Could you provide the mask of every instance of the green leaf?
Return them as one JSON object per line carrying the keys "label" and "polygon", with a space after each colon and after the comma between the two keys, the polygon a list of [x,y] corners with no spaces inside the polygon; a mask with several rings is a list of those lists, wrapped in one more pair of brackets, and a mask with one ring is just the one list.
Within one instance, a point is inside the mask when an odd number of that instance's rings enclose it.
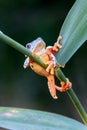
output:
{"label": "green leaf", "polygon": [[72,119],[59,115],[46,112],[43,112],[34,110],[22,109],[16,108],[0,107],[0,127],[1,127],[13,130],[87,130],[87,127],[84,125]]}
{"label": "green leaf", "polygon": [[67,63],[68,61],[78,49],[87,39],[87,0],[76,0],[75,4],[74,4],[66,18],[62,27],[59,36],[60,34],[63,38],[61,42],[62,46],[63,45],[62,49],[60,49],[60,51],[56,54],[57,60],[60,65],[63,65]]}

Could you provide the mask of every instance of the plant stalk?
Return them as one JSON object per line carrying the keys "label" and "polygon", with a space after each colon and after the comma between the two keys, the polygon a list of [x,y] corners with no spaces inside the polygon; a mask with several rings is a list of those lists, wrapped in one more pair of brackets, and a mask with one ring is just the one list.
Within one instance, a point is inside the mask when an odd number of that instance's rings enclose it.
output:
{"label": "plant stalk", "polygon": [[40,60],[42,59],[35,55],[32,55],[31,51],[30,51],[22,45],[11,38],[6,35],[2,32],[0,30],[0,40],[4,42],[10,46],[17,50],[23,54],[29,56],[30,57],[42,66],[45,67],[47,67],[47,64],[46,66],[42,60]]}
{"label": "plant stalk", "polygon": [[[0,31],[0,40],[4,42],[10,46],[17,50],[23,54],[29,56],[30,57],[37,62],[37,63],[46,68],[48,66],[46,65],[45,64],[40,58],[35,55],[32,55],[32,53],[22,45],[17,42],[6,35]],[[86,112],[80,102],[78,98],[72,88],[71,87],[68,91],[67,89],[67,92],[71,100],[79,114],[85,125],[87,125],[87,116]],[[63,73],[60,68],[59,68],[55,70],[55,74],[60,81],[62,81],[66,82],[66,78],[64,74]]]}
{"label": "plant stalk", "polygon": [[[71,88],[67,90],[67,94],[68,94],[71,100],[79,114],[85,125],[87,125],[87,114],[82,105],[77,96],[72,88],[72,85]],[[63,73],[60,68],[56,70],[55,69],[55,74],[58,79],[60,79],[60,81],[62,81],[66,82],[66,78],[64,74]]]}

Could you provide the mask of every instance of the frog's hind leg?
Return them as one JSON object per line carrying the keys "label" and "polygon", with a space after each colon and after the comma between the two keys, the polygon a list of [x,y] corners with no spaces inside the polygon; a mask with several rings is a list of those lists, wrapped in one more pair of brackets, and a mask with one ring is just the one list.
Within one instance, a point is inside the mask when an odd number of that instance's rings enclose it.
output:
{"label": "frog's hind leg", "polygon": [[51,96],[55,99],[57,99],[58,98],[56,94],[56,88],[57,86],[55,84],[54,75],[49,74],[47,77],[48,81],[48,85]]}
{"label": "frog's hind leg", "polygon": [[57,87],[56,85],[56,89],[61,92],[64,92],[71,88],[72,84],[69,80],[70,79],[66,78],[66,82],[61,82],[61,87]]}

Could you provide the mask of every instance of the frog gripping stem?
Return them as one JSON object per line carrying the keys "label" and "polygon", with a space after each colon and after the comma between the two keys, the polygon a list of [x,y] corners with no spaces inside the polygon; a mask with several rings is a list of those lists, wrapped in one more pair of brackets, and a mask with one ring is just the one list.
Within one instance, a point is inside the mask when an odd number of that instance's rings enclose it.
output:
{"label": "frog gripping stem", "polygon": [[56,58],[54,54],[60,49],[61,49],[62,45],[59,43],[62,38],[63,37],[59,36],[56,43],[55,42],[53,46],[50,46],[46,47],[46,45],[44,41],[40,38],[38,38],[32,42],[27,44],[26,47],[29,50],[34,54],[41,58],[45,63],[47,66],[48,64],[47,68],[45,68],[41,66],[33,60],[32,59],[32,58],[27,57],[24,63],[23,67],[26,68],[30,66],[33,71],[40,75],[45,76],[47,78],[48,82],[48,86],[51,96],[55,99],[57,99],[56,90],[61,91],[59,92],[63,92],[69,89],[71,85],[70,80],[69,82],[68,78],[66,82],[61,82],[61,87],[57,86],[55,83],[55,81],[54,70],[57,64]]}
{"label": "frog gripping stem", "polygon": [[61,82],[60,85],[61,83],[61,87],[57,87],[56,85],[56,89],[61,92],[64,92],[71,88],[72,84],[69,80],[70,79],[66,78],[66,82]]}
{"label": "frog gripping stem", "polygon": [[58,50],[62,48],[62,44],[61,46],[60,41],[62,40],[62,36],[59,36],[57,40],[54,44],[53,49],[54,52],[58,52]]}
{"label": "frog gripping stem", "polygon": [[72,83],[68,80],[70,79],[66,79],[66,82],[61,82],[61,87],[60,87],[56,85],[55,86],[55,82],[54,75],[49,74],[47,77],[48,81],[48,86],[51,96],[55,99],[57,99],[58,98],[56,94],[56,90],[61,91],[59,92],[64,92],[67,91],[70,87],[71,89]]}
{"label": "frog gripping stem", "polygon": [[[46,48],[46,52],[49,57],[50,60],[45,63],[49,66],[46,68],[46,71],[50,73],[50,74],[54,74],[54,69],[56,66],[56,62],[57,62],[55,57],[54,54],[59,51],[60,48],[61,50],[62,46],[59,42],[62,40],[62,36],[59,36],[56,43],[55,42],[53,46],[49,46]],[[51,70],[53,71],[50,71]]]}

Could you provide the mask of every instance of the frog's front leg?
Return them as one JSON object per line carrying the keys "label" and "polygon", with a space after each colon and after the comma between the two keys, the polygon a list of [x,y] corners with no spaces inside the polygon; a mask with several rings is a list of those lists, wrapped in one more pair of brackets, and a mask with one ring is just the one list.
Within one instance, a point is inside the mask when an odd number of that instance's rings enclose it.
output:
{"label": "frog's front leg", "polygon": [[54,55],[52,54],[50,55],[51,59],[52,60],[50,60],[45,63],[49,66],[46,68],[46,71],[53,75],[54,75],[54,69],[56,65],[56,59]]}
{"label": "frog's front leg", "polygon": [[48,66],[46,70],[48,72],[50,72],[50,74],[54,74],[54,69],[56,65],[56,59],[54,55],[58,50],[62,48],[62,45],[58,42],[60,42],[61,39],[62,41],[62,36],[59,36],[56,43],[55,42],[53,46],[49,46],[46,48],[46,52],[49,57],[49,61],[46,63]]}
{"label": "frog's front leg", "polygon": [[62,40],[62,36],[59,36],[57,40],[54,44],[52,48],[52,49],[54,52],[54,53],[58,52],[58,50],[62,48],[62,44],[61,46],[60,41]]}
{"label": "frog's front leg", "polygon": [[23,66],[26,70],[27,66],[28,68],[30,64],[30,60],[29,57],[27,57],[24,62]]}
{"label": "frog's front leg", "polygon": [[54,44],[53,46],[49,46],[46,48],[46,52],[49,56],[50,52],[53,54],[54,54],[59,51],[60,48],[61,50],[62,46],[60,43],[61,39],[62,41],[62,36],[59,36],[57,40]]}

